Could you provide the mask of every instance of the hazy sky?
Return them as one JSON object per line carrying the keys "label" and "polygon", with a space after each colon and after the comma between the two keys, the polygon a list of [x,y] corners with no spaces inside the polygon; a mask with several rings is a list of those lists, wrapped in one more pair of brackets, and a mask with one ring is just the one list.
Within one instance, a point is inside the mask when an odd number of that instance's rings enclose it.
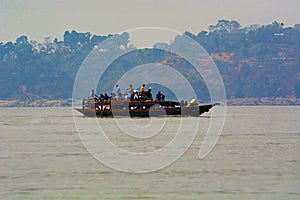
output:
{"label": "hazy sky", "polygon": [[300,22],[300,0],[198,0],[0,0],[0,42],[14,41],[18,37],[22,35],[27,35],[30,40],[35,40],[42,41],[45,36],[62,38],[64,31],[69,30],[75,30],[79,32],[91,32],[92,34],[103,35],[111,33],[119,33],[131,29],[142,27],[159,27],[173,29],[180,32],[189,31],[196,34],[202,30],[206,30],[209,25],[214,24],[220,19],[236,20],[243,26],[254,24],[268,24],[276,20],[283,23],[287,26],[292,26]]}

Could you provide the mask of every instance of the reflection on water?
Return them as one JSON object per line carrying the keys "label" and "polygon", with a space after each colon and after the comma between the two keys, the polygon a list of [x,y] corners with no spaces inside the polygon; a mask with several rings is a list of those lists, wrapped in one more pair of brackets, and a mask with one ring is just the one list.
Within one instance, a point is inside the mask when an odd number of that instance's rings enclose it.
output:
{"label": "reflection on water", "polygon": [[[1,199],[300,199],[300,107],[229,107],[223,132],[214,149],[205,159],[199,160],[197,156],[208,123],[210,119],[208,114],[200,119],[200,126],[199,133],[191,147],[181,158],[172,165],[156,172],[145,174],[136,174],[120,173],[105,166],[92,157],[85,149],[79,139],[74,124],[71,108],[0,108],[0,151],[0,193]],[[111,131],[111,139],[122,144],[125,140],[128,149],[140,151],[143,143],[130,142],[130,138],[116,134],[118,130],[108,129],[112,119],[98,119],[106,125],[106,131]],[[150,151],[161,146],[166,141],[172,137],[172,125],[164,136],[152,137],[151,142],[147,143],[145,151]],[[146,126],[150,119],[139,119],[135,123]],[[170,124],[174,123],[170,117]],[[81,117],[79,113],[77,117]]]}

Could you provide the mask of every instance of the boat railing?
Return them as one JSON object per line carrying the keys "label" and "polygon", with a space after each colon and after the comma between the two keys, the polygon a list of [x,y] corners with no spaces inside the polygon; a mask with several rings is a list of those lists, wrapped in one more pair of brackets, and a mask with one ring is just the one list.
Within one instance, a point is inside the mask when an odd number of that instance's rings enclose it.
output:
{"label": "boat railing", "polygon": [[88,109],[103,110],[110,109],[111,105],[111,100],[109,99],[107,100],[97,101],[94,99],[83,99],[82,106],[83,111],[84,109]]}
{"label": "boat railing", "polygon": [[92,105],[95,104],[95,100],[93,99],[85,99],[84,97],[82,104],[82,109],[88,109],[92,108]]}
{"label": "boat railing", "polygon": [[[142,108],[146,108],[148,109],[153,106],[156,108],[166,108],[179,107],[184,106],[178,102],[171,101],[143,100],[142,99],[138,100],[131,101],[130,99],[126,98],[128,96],[124,95],[123,97],[118,98],[114,98],[106,100],[101,100],[101,101],[94,98],[83,99],[82,105],[82,109],[87,109],[104,110],[113,108],[114,109],[125,109]],[[188,104],[187,107],[189,107]]]}

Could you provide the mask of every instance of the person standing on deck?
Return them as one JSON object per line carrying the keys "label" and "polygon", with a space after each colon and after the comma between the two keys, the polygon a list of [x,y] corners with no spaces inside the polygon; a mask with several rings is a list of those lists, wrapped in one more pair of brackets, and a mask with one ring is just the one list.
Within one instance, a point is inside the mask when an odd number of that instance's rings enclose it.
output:
{"label": "person standing on deck", "polygon": [[116,92],[117,98],[121,98],[121,94],[122,96],[121,91],[121,90],[119,86],[117,84],[116,86]]}
{"label": "person standing on deck", "polygon": [[134,90],[131,83],[129,87],[130,88],[125,89],[129,91],[130,95],[131,96],[134,92]]}
{"label": "person standing on deck", "polygon": [[95,94],[94,90],[91,90],[90,96],[89,99],[91,100],[95,100],[96,95]]}
{"label": "person standing on deck", "polygon": [[145,89],[145,84],[143,84],[140,88],[140,94],[143,94]]}

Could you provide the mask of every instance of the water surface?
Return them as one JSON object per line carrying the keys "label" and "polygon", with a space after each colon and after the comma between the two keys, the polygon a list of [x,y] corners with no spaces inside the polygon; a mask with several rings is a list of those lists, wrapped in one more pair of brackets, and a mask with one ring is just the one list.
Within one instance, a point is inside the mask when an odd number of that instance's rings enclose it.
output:
{"label": "water surface", "polygon": [[[109,168],[92,157],[83,146],[76,131],[71,108],[0,108],[0,193],[1,199],[300,199],[300,107],[228,107],[226,121],[222,134],[213,150],[205,159],[199,160],[197,156],[205,132],[210,119],[209,113],[200,118],[201,125],[199,131],[190,149],[177,161],[172,165],[156,172],[141,174],[122,173]],[[107,131],[112,131],[111,139],[133,151],[141,151],[144,145],[114,134],[119,130],[110,129],[109,123],[113,123],[113,119],[98,119],[104,124]],[[165,137],[158,137],[150,142],[146,143],[145,152],[159,147],[171,137],[176,127],[176,118],[170,118],[170,125],[166,131]],[[148,119],[137,119],[136,123],[143,125],[149,123]],[[77,117],[82,117],[79,113]]]}

